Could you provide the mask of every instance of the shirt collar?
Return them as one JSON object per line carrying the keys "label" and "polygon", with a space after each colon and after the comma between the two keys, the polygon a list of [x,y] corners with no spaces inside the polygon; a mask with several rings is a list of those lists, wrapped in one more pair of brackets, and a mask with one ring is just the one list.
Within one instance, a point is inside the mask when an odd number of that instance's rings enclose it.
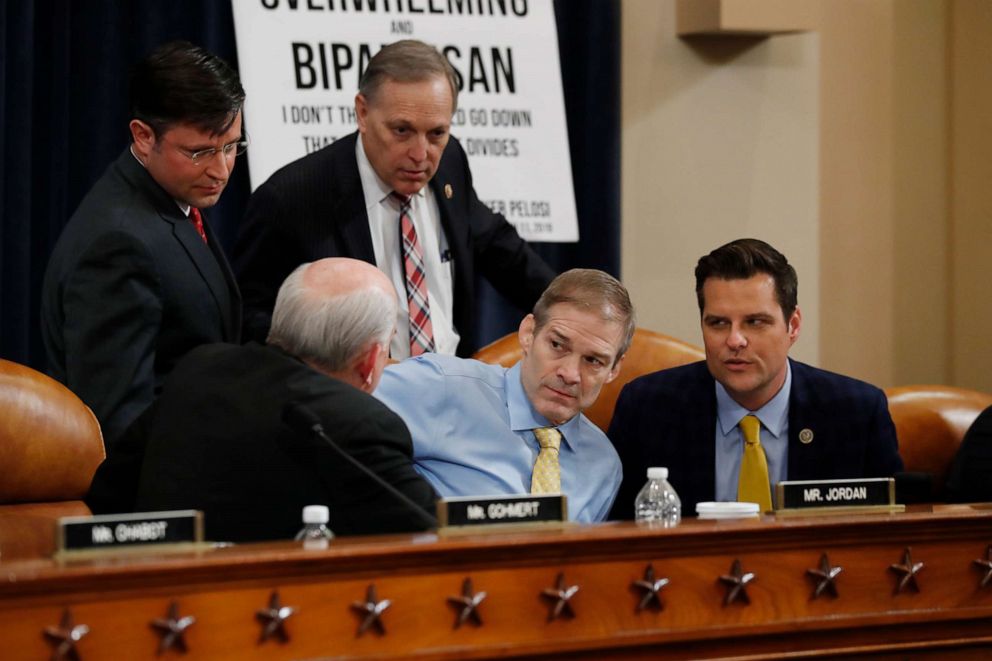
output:
{"label": "shirt collar", "polygon": [[543,427],[556,427],[562,435],[564,443],[569,444],[569,436],[574,437],[580,423],[581,415],[576,415],[561,425],[553,425],[549,420],[534,409],[524,390],[521,379],[521,361],[505,372],[504,376],[510,427],[513,432],[525,431]]}
{"label": "shirt collar", "polygon": [[775,437],[779,437],[787,425],[791,384],[791,365],[787,359],[786,364],[787,370],[785,382],[776,395],[757,411],[750,411],[739,404],[729,395],[722,384],[715,382],[717,405],[717,413],[722,435],[727,436],[735,428],[743,417],[750,414],[756,416],[760,421],[763,427]]}
{"label": "shirt collar", "polygon": [[[178,200],[174,200],[182,213],[188,218],[190,214],[190,205],[183,203]],[[133,148],[133,144],[129,146],[129,150],[131,154],[134,158],[141,166],[147,170],[146,166],[136,154]]]}
{"label": "shirt collar", "polygon": [[[385,200],[392,193],[392,189],[378,176],[371,164],[364,149],[362,136],[359,132],[356,141],[356,158],[367,211],[371,210]],[[426,195],[426,185],[413,195],[422,198]]]}

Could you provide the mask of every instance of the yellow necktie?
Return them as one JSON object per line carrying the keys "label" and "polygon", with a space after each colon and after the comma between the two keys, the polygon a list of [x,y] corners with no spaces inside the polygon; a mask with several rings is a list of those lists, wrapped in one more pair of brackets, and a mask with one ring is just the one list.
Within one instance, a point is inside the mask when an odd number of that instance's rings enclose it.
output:
{"label": "yellow necktie", "polygon": [[539,494],[544,493],[561,493],[561,480],[559,458],[559,451],[561,440],[561,433],[554,427],[547,428],[538,428],[533,430],[541,448],[533,468],[531,489],[531,493]]}
{"label": "yellow necktie", "polygon": [[741,419],[739,426],[743,433],[745,441],[739,477],[738,492],[738,501],[758,503],[762,511],[770,511],[772,507],[767,462],[760,440],[760,422],[756,416],[748,415]]}

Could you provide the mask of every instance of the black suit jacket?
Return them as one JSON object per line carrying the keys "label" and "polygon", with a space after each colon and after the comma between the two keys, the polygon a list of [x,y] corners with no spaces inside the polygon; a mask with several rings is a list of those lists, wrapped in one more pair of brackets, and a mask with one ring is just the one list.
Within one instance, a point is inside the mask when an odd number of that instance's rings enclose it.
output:
{"label": "black suit jacket", "polygon": [[41,328],[51,375],[62,382],[92,408],[100,423],[109,446],[152,401],[160,389],[164,378],[190,349],[201,344],[224,341],[239,342],[241,321],[241,300],[233,275],[216,236],[205,221],[206,245],[175,202],[155,181],[127,149],[110,166],[83,200],[57,241],[46,270],[41,296]]}
{"label": "black suit jacket", "polygon": [[[652,466],[668,466],[670,481],[682,500],[683,514],[692,517],[697,503],[715,499],[715,430],[717,422],[715,383],[704,361],[653,373],[631,381],[621,392],[608,433],[623,463],[623,481],[610,518],[633,519],[634,498],[646,481],[646,469]],[[903,469],[895,433],[884,393],[870,384],[790,360],[792,375],[788,420],[788,480],[890,477]],[[813,441],[805,445],[799,441],[800,430],[812,430]]]}
{"label": "black suit jacket", "polygon": [[343,460],[319,438],[293,430],[282,421],[284,406],[293,400],[305,404],[320,417],[328,435],[345,451],[432,514],[436,493],[413,468],[410,434],[399,417],[376,399],[341,381],[325,376],[278,349],[251,343],[241,346],[218,344],[195,348],[175,369],[158,400],[127,432],[120,445],[99,468],[87,501],[94,511],[152,511],[190,508],[204,510],[206,533],[211,540],[245,541],[292,538],[300,528],[302,507],[311,504],[326,504],[330,510],[330,528],[339,535],[418,530],[423,527],[409,507]]}
{"label": "black suit jacket", "polygon": [[[357,133],[353,133],[280,169],[255,191],[250,200],[235,251],[235,265],[245,302],[245,338],[265,341],[276,295],[285,277],[299,264],[326,257],[349,257],[375,264],[374,251],[355,152]],[[495,214],[477,199],[466,157],[458,141],[452,138],[444,151],[437,172],[430,182],[454,263],[454,299],[453,322],[461,337],[457,353],[467,357],[476,349],[474,284],[476,272],[481,273],[514,304],[529,311],[555,274],[501,215]],[[451,199],[445,193],[450,185]]]}
{"label": "black suit jacket", "polygon": [[950,502],[985,502],[992,501],[992,406],[982,412],[974,421],[964,437],[948,473],[945,489],[945,498]]}

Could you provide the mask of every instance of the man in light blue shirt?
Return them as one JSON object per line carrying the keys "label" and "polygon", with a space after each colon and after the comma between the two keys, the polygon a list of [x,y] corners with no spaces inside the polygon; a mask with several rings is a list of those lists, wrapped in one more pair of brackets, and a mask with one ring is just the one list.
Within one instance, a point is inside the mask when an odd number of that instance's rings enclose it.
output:
{"label": "man in light blue shirt", "polygon": [[534,430],[553,427],[561,436],[557,451],[561,492],[567,496],[570,519],[582,522],[603,521],[610,510],[622,477],[619,459],[606,435],[580,413],[595,402],[603,385],[617,377],[635,327],[634,312],[625,288],[607,273],[588,269],[574,269],[557,277],[521,324],[518,333],[523,359],[510,369],[454,357],[427,354],[387,367],[375,395],[404,419],[413,437],[415,468],[428,479],[442,497],[532,493],[534,465],[542,449]]}

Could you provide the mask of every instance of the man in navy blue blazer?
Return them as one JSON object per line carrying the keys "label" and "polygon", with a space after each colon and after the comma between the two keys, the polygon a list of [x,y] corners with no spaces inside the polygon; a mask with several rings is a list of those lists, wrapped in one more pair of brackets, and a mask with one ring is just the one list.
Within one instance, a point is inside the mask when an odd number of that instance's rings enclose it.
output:
{"label": "man in navy blue blazer", "polygon": [[784,256],[766,242],[743,238],[720,247],[700,259],[694,271],[706,360],[640,377],[627,385],[621,392],[608,434],[622,461],[624,478],[610,516],[614,519],[632,519],[636,495],[645,481],[646,468],[666,465],[686,515],[694,515],[697,502],[738,500],[738,481],[745,441],[738,423],[749,414],[760,420],[760,449],[766,460],[771,492],[781,480],[831,479],[891,476],[902,469],[895,432],[883,391],[864,382],[816,368],[788,358],[788,352],[799,336],[802,318],[797,302],[797,274]]}

